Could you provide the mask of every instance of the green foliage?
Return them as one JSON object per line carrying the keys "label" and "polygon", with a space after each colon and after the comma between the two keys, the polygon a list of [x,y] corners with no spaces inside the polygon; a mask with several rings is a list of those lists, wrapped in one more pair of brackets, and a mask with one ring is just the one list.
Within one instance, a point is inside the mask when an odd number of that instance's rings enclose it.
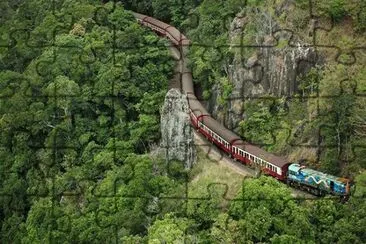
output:
{"label": "green foliage", "polygon": [[231,59],[233,54],[227,46],[228,40],[228,31],[230,27],[230,23],[240,9],[244,4],[245,1],[239,1],[235,0],[229,1],[213,1],[203,1],[200,6],[193,11],[194,15],[192,16],[198,16],[199,22],[192,26],[189,23],[189,19],[182,25],[191,27],[188,33],[191,40],[198,43],[204,43],[208,46],[212,46],[214,48],[209,48],[198,45],[195,45],[190,48],[190,61],[193,67],[192,69],[194,77],[197,79],[205,90],[210,90],[214,84],[222,84],[221,88],[225,94],[221,99],[221,102],[229,92],[230,94],[230,88],[226,84],[229,82],[219,82],[226,79],[227,73],[227,61]]}
{"label": "green foliage", "polygon": [[[290,200],[289,190],[281,183],[269,177],[262,177],[258,179],[248,179],[243,182],[242,189],[236,198],[232,203],[228,214],[219,214],[211,230],[212,238],[217,241],[232,243],[265,242],[272,240],[279,242],[286,239],[301,240],[305,242],[313,239],[312,227],[308,219],[308,211],[303,206],[299,206]],[[302,227],[300,230],[298,226]]]}
{"label": "green foliage", "polygon": [[340,0],[334,0],[326,1],[322,0],[315,3],[315,5],[316,9],[325,17],[329,17],[333,19],[335,21],[340,21],[347,14],[346,9],[346,2],[348,1]]}
{"label": "green foliage", "polygon": [[345,6],[345,1],[343,0],[331,0],[333,1],[328,1],[327,6],[328,4],[328,8],[327,10],[330,15],[333,19],[338,20],[345,16],[346,15]]}
{"label": "green foliage", "polygon": [[[102,21],[96,13],[100,6],[94,1],[57,1],[56,14],[52,14],[50,1],[32,0],[20,5],[10,19],[6,20],[1,28],[9,32],[16,28],[28,27],[30,37],[28,43],[22,32],[14,36],[18,42],[12,47],[0,50],[1,71],[0,76],[1,95],[0,104],[1,152],[1,193],[9,196],[0,200],[2,208],[1,213],[2,237],[12,242],[43,243],[55,238],[62,240],[93,240],[92,232],[97,233],[99,241],[110,240],[113,236],[112,231],[103,233],[99,226],[88,227],[88,222],[96,221],[92,213],[86,215],[84,219],[76,216],[76,211],[64,212],[74,208],[80,203],[62,195],[63,190],[74,191],[77,183],[85,179],[90,179],[84,187],[89,188],[123,163],[130,153],[143,153],[148,151],[147,145],[154,143],[159,139],[159,108],[163,102],[169,76],[174,67],[167,49],[157,48],[162,41],[154,34],[140,27],[134,18],[119,5]],[[80,229],[68,236],[61,230],[51,231],[54,225],[51,210],[51,204],[60,200],[45,198],[53,193],[52,188],[59,192],[60,196],[67,204],[53,207],[60,212],[60,216],[70,215],[84,230]],[[123,228],[126,233],[143,233],[145,217],[141,215],[142,209],[136,207],[133,221]],[[171,191],[165,177],[152,181],[150,189],[157,192]],[[111,47],[115,39],[118,49],[114,52]],[[51,179],[57,176],[58,185],[54,186]],[[136,189],[135,195],[139,195],[143,189]],[[145,185],[142,180],[135,185]],[[108,4],[104,7],[111,9],[112,4]],[[22,226],[17,230],[11,226]],[[89,210],[94,211],[91,203]],[[114,95],[123,99],[114,99]],[[148,172],[142,173],[147,178]],[[81,197],[94,198],[90,195]],[[55,25],[60,28],[55,31]],[[118,26],[113,30],[112,25]],[[148,164],[147,160],[140,161]]]}
{"label": "green foliage", "polygon": [[279,121],[286,112],[285,107],[285,100],[281,99],[269,101],[262,101],[260,104],[255,101],[248,101],[244,106],[246,112],[247,118],[239,123],[240,129],[240,134],[249,141],[256,143],[269,145],[273,144],[274,140],[280,144],[282,140],[286,141],[288,139],[286,133],[281,138],[274,138],[274,135],[282,129],[285,128],[285,123],[282,124],[282,128]]}
{"label": "green foliage", "polygon": [[317,94],[319,87],[319,83],[322,78],[322,73],[320,69],[321,68],[311,68],[310,71],[305,74],[304,77],[301,77],[301,83],[300,83],[298,88],[302,91],[302,95],[305,96],[313,96]]}
{"label": "green foliage", "polygon": [[153,225],[149,228],[148,232],[149,243],[154,243],[158,244],[162,242],[171,243],[184,243],[185,239],[190,237],[186,233],[189,228],[194,224],[194,222],[185,218],[177,218],[170,214],[166,214],[162,220],[156,220]]}
{"label": "green foliage", "polygon": [[149,15],[149,16],[153,16],[163,21],[170,23],[178,28],[182,23],[188,16],[191,10],[198,5],[201,1],[189,0],[129,0],[124,0],[123,3],[125,8],[131,10]]}
{"label": "green foliage", "polygon": [[[226,77],[230,62],[239,52],[227,49],[229,24],[234,16],[247,5],[261,7],[264,1],[220,0],[198,1],[184,0],[124,1],[112,11],[113,3],[103,5],[108,11],[101,13],[99,2],[94,0],[62,1],[31,0],[27,1],[4,1],[0,3],[0,18],[1,44],[10,39],[8,33],[18,29],[28,29],[13,33],[14,45],[0,49],[0,176],[1,194],[7,196],[0,198],[1,243],[53,243],[57,242],[98,243],[159,243],[164,240],[169,243],[193,242],[216,243],[252,243],[257,242],[292,243],[361,243],[365,238],[365,173],[357,177],[354,195],[347,204],[342,205],[332,200],[295,202],[291,199],[290,192],[283,184],[268,177],[244,181],[241,190],[233,201],[227,201],[224,197],[231,196],[223,184],[205,184],[212,181],[209,177],[197,179],[193,171],[188,173],[199,184],[188,193],[198,198],[186,200],[187,174],[180,162],[167,162],[163,159],[147,156],[149,145],[159,140],[159,112],[173,67],[172,62],[162,40],[150,31],[140,27],[124,8],[154,15],[175,25],[190,29],[188,33],[194,42],[212,45],[211,49],[197,45],[191,48],[191,59],[195,76],[203,85],[207,98],[214,84],[219,84],[222,91],[221,104],[229,97],[233,88]],[[299,136],[306,140],[311,137],[307,133],[320,124],[331,125],[322,130],[322,145],[336,145],[321,157],[321,166],[328,172],[341,172],[341,160],[354,157],[356,162],[345,168],[353,175],[365,165],[364,152],[361,148],[353,150],[352,143],[364,143],[364,100],[356,99],[354,91],[363,94],[366,90],[364,66],[356,65],[349,67],[329,65],[321,71],[313,69],[303,78],[300,87],[304,95],[311,95],[318,91],[321,96],[340,94],[319,105],[323,114],[321,118],[305,125],[304,133]],[[276,144],[283,148],[288,138],[283,129],[297,125],[304,125],[306,119],[314,117],[315,107],[313,103],[298,100],[289,104],[283,98],[276,101],[246,104],[247,119],[241,123],[242,134],[251,141],[273,144],[272,136],[276,134]],[[363,13],[353,5],[361,2],[333,0],[328,4],[321,0],[323,14],[339,21],[347,14],[352,18],[358,31],[362,32],[365,26]],[[254,23],[248,23],[243,41],[249,45],[258,31]],[[197,26],[192,25],[189,13],[197,14],[200,20]],[[354,44],[348,38],[340,41],[350,49]],[[249,56],[251,50],[240,55]],[[118,47],[113,52],[111,45]],[[348,82],[340,83],[346,77]]]}
{"label": "green foliage", "polygon": [[233,89],[233,85],[230,82],[227,77],[221,77],[219,81],[221,85],[222,90],[222,94],[221,95],[218,99],[218,104],[220,105],[224,105],[228,99],[229,99]]}

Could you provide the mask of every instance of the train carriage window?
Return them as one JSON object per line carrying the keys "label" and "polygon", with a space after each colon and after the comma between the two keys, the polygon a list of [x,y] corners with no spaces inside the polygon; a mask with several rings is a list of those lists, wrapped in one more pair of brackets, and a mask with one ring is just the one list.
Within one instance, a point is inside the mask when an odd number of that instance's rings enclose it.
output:
{"label": "train carriage window", "polygon": [[333,191],[334,191],[334,181],[330,181],[330,190]]}

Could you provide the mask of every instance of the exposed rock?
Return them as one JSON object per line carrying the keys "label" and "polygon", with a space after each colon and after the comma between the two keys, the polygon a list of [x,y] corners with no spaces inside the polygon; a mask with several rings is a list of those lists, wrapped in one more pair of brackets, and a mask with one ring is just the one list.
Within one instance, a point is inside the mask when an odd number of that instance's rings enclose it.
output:
{"label": "exposed rock", "polygon": [[[276,17],[271,16],[271,14],[258,9],[248,10],[248,9],[237,15],[232,22],[229,37],[232,44],[238,45],[239,38],[248,38],[251,34],[253,43],[245,43],[245,45],[259,46],[256,48],[245,48],[244,54],[236,47],[236,54],[233,60],[226,68],[228,71],[228,76],[233,88],[232,92],[228,100],[224,106],[217,103],[217,99],[222,93],[220,85],[215,85],[212,90],[212,94],[208,108],[215,118],[224,123],[228,128],[233,129],[237,128],[240,121],[246,117],[243,108],[244,100],[255,99],[261,98],[267,96],[281,97],[286,96],[292,96],[298,92],[298,88],[300,81],[299,77],[307,72],[319,61],[317,56],[315,50],[304,43],[291,32],[286,30],[282,30],[276,21]],[[284,11],[289,11],[291,1],[286,1],[282,9],[277,10],[281,13]]]}
{"label": "exposed rock", "polygon": [[165,101],[161,113],[161,131],[162,139],[160,147],[163,151],[167,161],[174,160],[178,160],[184,163],[185,168],[191,168],[195,161],[196,157],[196,152],[194,144],[194,139],[193,128],[190,122],[188,101],[185,96],[178,89],[170,89],[165,97]]}

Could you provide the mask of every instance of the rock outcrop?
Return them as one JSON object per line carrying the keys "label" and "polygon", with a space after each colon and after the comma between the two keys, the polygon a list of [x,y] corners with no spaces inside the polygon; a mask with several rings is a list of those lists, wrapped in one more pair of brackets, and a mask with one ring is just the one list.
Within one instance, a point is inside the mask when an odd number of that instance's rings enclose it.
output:
{"label": "rock outcrop", "polygon": [[166,95],[164,104],[161,113],[161,132],[162,138],[160,147],[168,161],[173,160],[178,160],[184,163],[185,168],[191,168],[195,161],[196,157],[196,150],[194,144],[194,139],[193,128],[190,122],[188,101],[185,96],[178,89],[170,89]]}
{"label": "rock outcrop", "polygon": [[[217,119],[225,124],[228,128],[233,129],[237,128],[240,121],[245,118],[245,111],[243,111],[243,105],[245,100],[258,99],[262,99],[267,96],[276,97],[290,97],[297,93],[301,75],[305,74],[319,61],[317,56],[315,50],[295,36],[294,33],[287,30],[282,30],[276,22],[276,18],[261,10],[257,9],[250,10],[252,11],[247,10],[236,17],[231,24],[229,38],[232,45],[232,49],[235,53],[234,59],[226,68],[229,80],[232,87],[232,92],[224,106],[217,103],[217,97],[223,93],[219,84],[215,85],[212,90],[212,96],[209,102],[208,109],[213,115]],[[286,11],[286,8],[280,11]]]}

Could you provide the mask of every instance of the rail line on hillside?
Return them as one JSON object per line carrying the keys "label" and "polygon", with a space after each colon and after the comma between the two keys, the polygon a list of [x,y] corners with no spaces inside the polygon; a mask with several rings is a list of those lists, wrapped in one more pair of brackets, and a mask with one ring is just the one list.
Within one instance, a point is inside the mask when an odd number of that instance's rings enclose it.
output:
{"label": "rail line on hillside", "polygon": [[[134,16],[140,24],[148,27],[154,31],[167,38],[175,45],[170,48],[172,55],[177,62],[175,69],[178,81],[173,85],[180,90],[186,95],[189,106],[189,113],[193,127],[209,141],[217,146],[222,152],[227,154],[235,160],[241,162],[246,165],[259,168],[262,173],[273,177],[287,184],[309,192],[314,195],[321,196],[328,193],[346,198],[348,198],[350,191],[350,181],[344,178],[340,178],[317,171],[313,170],[304,170],[305,167],[295,163],[290,163],[286,158],[267,152],[259,147],[242,140],[240,137],[213,118],[204,107],[195,95],[193,83],[192,74],[188,66],[188,59],[187,57],[188,49],[191,43],[189,39],[174,27],[156,19],[148,16],[133,12]],[[326,182],[326,184],[319,184],[319,182]]]}

